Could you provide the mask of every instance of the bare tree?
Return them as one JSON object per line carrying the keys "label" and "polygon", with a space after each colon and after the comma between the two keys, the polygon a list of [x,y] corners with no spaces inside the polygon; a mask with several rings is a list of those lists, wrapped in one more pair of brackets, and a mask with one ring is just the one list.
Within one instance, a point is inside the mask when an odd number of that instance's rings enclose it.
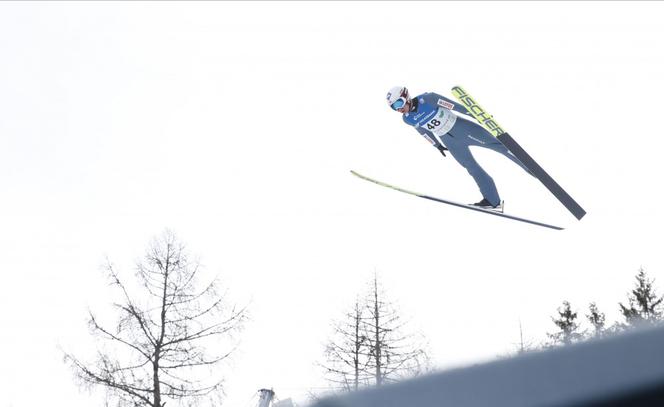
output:
{"label": "bare tree", "polygon": [[518,355],[537,350],[537,347],[529,340],[524,338],[524,331],[522,325],[521,319],[519,319],[519,341],[516,345],[517,348],[516,353]]}
{"label": "bare tree", "polygon": [[384,292],[379,285],[378,278],[374,275],[368,295],[361,300],[356,301],[351,311],[346,313],[342,321],[333,323],[334,333],[325,349],[326,362],[319,365],[324,369],[326,378],[337,389],[344,391],[354,391],[364,386],[375,385],[379,386],[388,382],[393,382],[405,377],[413,377],[430,371],[430,363],[423,345],[424,341],[421,335],[403,333],[407,330],[406,323],[402,322],[392,303],[386,301]]}
{"label": "bare tree", "polygon": [[326,362],[320,366],[325,370],[326,379],[337,388],[343,391],[354,391],[359,389],[360,385],[366,383],[367,379],[366,370],[368,362],[367,350],[368,346],[368,341],[363,329],[364,324],[363,317],[364,308],[356,299],[353,309],[345,315],[343,320],[334,323],[334,333],[327,345],[325,350]]}
{"label": "bare tree", "polygon": [[[233,334],[240,329],[246,317],[246,310],[226,306],[223,296],[218,293],[219,281],[215,279],[199,288],[199,262],[191,260],[184,247],[171,232],[167,231],[154,240],[142,260],[137,263],[135,276],[137,281],[136,292],[120,276],[111,263],[107,263],[106,269],[120,299],[113,305],[118,320],[114,328],[101,322],[95,313],[89,310],[89,328],[99,343],[96,362],[86,362],[69,353],[65,353],[65,359],[73,368],[82,385],[104,387],[107,391],[107,401],[116,400],[118,406],[138,406],[163,407],[168,399],[178,405],[193,405],[205,398],[213,398],[221,390],[222,380],[218,375],[213,375],[211,369],[229,356],[234,348]],[[212,354],[206,351],[211,347],[225,350]]]}
{"label": "bare tree", "polygon": [[405,324],[391,302],[386,300],[384,290],[380,287],[377,276],[374,276],[366,305],[367,317],[364,321],[364,327],[369,348],[369,360],[368,367],[373,377],[373,383],[377,386],[398,380],[403,377],[419,375],[429,369],[427,354],[422,343],[412,334],[405,333]]}

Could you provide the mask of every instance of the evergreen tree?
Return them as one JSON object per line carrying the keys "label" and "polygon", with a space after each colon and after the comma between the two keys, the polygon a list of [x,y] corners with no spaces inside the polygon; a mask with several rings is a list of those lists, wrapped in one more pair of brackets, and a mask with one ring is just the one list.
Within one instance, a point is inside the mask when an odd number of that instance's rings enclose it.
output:
{"label": "evergreen tree", "polygon": [[605,323],[606,318],[604,313],[599,311],[597,307],[595,302],[589,303],[589,312],[586,316],[588,320],[593,327],[593,331],[588,335],[593,338],[598,338],[602,337],[606,334]]}
{"label": "evergreen tree", "polygon": [[553,345],[568,345],[581,339],[583,337],[579,332],[579,327],[576,321],[577,317],[577,313],[572,311],[570,303],[567,301],[563,301],[563,305],[557,309],[558,314],[558,318],[552,317],[552,320],[559,329],[559,331],[552,333],[547,333]]}
{"label": "evergreen tree", "polygon": [[652,325],[662,320],[662,305],[663,297],[657,295],[653,286],[654,279],[649,279],[642,266],[636,276],[636,283],[635,287],[628,296],[628,304],[619,303],[620,309],[625,321],[620,327],[624,329],[645,325]]}

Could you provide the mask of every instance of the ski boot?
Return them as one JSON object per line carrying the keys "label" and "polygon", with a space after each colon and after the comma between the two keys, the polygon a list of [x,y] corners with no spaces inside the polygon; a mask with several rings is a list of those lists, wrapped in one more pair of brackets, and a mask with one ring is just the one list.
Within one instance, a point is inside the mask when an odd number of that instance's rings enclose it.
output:
{"label": "ski boot", "polygon": [[470,205],[483,209],[484,209],[496,211],[502,213],[503,213],[504,205],[504,201],[501,200],[499,204],[495,206],[494,206],[485,198],[478,202]]}

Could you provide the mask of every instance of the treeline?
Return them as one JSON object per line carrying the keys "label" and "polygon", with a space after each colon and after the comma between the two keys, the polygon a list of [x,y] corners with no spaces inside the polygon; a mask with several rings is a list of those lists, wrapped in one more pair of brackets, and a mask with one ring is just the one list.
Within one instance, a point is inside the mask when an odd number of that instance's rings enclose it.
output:
{"label": "treeline", "polygon": [[[87,357],[70,352],[64,352],[65,360],[71,367],[79,384],[84,387],[99,387],[105,389],[107,404],[157,407],[198,404],[221,405],[224,379],[221,371],[214,369],[223,366],[237,346],[237,336],[248,319],[247,309],[228,302],[217,277],[206,277],[197,261],[173,233],[166,231],[151,242],[142,258],[136,262],[133,273],[119,272],[111,262],[107,261],[105,268],[109,283],[116,295],[110,313],[88,312],[88,325],[95,342],[96,355]],[[425,337],[411,328],[382,288],[378,276],[374,275],[367,287],[338,319],[332,322],[329,339],[321,351],[321,360],[317,363],[333,391],[354,391],[367,386],[378,386],[431,372]],[[656,292],[653,281],[642,267],[635,276],[635,284],[624,302],[618,302],[621,319],[611,324],[607,323],[605,315],[594,302],[589,303],[585,313],[580,314],[565,300],[551,319],[556,328],[547,334],[547,340],[538,346],[526,346],[522,339],[519,352],[568,345],[592,338],[599,338],[639,327],[656,325],[663,321],[663,297]]]}
{"label": "treeline", "polygon": [[557,329],[547,334],[548,340],[541,346],[545,348],[555,346],[566,345],[593,338],[599,338],[637,328],[656,325],[661,323],[663,314],[663,297],[658,294],[654,286],[654,279],[650,278],[645,270],[641,267],[635,277],[635,283],[628,295],[626,301],[617,303],[621,319],[609,325],[606,320],[606,314],[599,309],[595,302],[589,303],[586,313],[582,317],[573,308],[570,302],[565,300],[557,310],[556,314],[551,318]]}

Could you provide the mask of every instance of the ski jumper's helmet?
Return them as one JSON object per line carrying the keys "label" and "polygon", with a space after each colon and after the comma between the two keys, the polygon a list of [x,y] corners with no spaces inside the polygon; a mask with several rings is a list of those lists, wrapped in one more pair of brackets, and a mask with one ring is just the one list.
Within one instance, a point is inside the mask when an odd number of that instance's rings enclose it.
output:
{"label": "ski jumper's helmet", "polygon": [[392,88],[388,91],[386,99],[391,108],[395,110],[402,108],[406,103],[409,99],[408,91],[406,87],[401,86],[397,86]]}

